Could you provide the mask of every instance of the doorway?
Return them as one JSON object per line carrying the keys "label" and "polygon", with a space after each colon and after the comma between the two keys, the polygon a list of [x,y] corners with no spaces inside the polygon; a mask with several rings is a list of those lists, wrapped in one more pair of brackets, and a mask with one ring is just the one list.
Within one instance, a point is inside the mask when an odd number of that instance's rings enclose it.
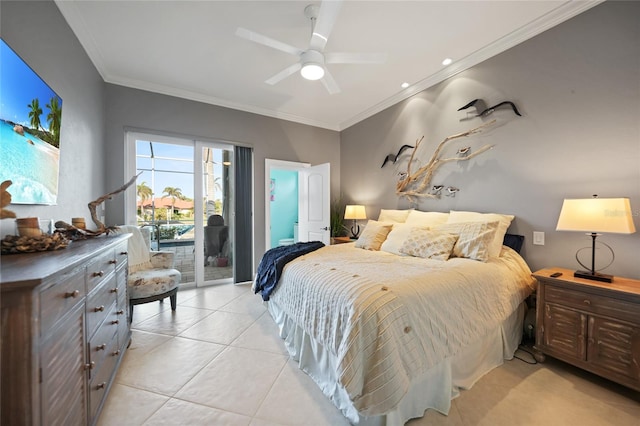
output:
{"label": "doorway", "polygon": [[234,187],[233,158],[234,146],[216,142],[207,142],[145,133],[127,132],[127,164],[132,173],[141,173],[136,182],[136,190],[127,197],[126,223],[135,224],[151,237],[151,250],[174,252],[175,268],[182,273],[181,288],[234,282],[234,276]]}
{"label": "doorway", "polygon": [[320,240],[329,245],[330,237],[329,219],[330,205],[329,163],[311,167],[310,163],[301,163],[269,159],[265,159],[265,251],[278,246],[287,245],[302,241]]}

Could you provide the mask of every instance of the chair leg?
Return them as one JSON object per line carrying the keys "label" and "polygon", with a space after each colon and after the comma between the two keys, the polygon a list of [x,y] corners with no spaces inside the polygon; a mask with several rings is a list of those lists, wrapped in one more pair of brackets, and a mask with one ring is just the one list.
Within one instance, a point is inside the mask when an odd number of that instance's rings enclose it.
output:
{"label": "chair leg", "polygon": [[129,306],[129,320],[131,324],[132,322],[133,306],[133,305],[130,301]]}
{"label": "chair leg", "polygon": [[174,294],[170,296],[171,309],[174,311],[176,310],[177,302],[177,295],[175,292]]}

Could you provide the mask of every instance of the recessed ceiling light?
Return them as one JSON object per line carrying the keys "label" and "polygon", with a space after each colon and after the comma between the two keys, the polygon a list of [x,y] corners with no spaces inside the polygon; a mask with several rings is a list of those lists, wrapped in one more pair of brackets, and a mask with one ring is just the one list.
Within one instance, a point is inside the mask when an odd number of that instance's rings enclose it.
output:
{"label": "recessed ceiling light", "polygon": [[405,82],[401,84],[401,86],[403,89],[409,87],[410,84],[407,82]]}
{"label": "recessed ceiling light", "polygon": [[446,66],[452,63],[452,59],[451,58],[447,58],[442,61],[442,65]]}

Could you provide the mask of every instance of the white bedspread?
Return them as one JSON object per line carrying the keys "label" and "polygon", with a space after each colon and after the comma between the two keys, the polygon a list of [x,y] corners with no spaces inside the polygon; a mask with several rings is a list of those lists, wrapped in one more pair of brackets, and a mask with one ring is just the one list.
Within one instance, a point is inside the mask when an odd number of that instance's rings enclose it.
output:
{"label": "white bedspread", "polygon": [[444,262],[356,249],[352,243],[325,247],[295,260],[285,267],[279,283],[271,298],[299,326],[336,356],[339,384],[346,390],[355,408],[364,416],[376,416],[392,410],[408,390],[411,379],[485,335],[508,317],[531,291],[533,281],[529,268],[519,255],[505,246],[502,257],[483,263],[467,259],[454,259]]}

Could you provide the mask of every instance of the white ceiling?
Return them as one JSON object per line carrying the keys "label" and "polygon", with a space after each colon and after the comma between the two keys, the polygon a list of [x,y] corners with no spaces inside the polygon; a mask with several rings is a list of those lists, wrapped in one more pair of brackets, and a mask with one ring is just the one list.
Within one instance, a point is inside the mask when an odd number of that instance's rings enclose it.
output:
{"label": "white ceiling", "polygon": [[[263,82],[298,60],[293,56],[235,36],[236,27],[243,27],[302,49],[309,46],[311,26],[303,12],[306,5],[317,1],[83,1],[55,0],[58,7],[106,82],[166,94],[335,130],[342,130],[414,94],[515,45],[596,5],[596,1],[344,1],[326,47],[325,52],[387,53],[385,64],[331,64],[327,66],[342,91],[330,96],[320,81],[306,81],[297,73],[272,86]],[[445,68],[441,63],[447,56],[455,61]],[[406,89],[399,87],[404,81],[413,85]]]}

